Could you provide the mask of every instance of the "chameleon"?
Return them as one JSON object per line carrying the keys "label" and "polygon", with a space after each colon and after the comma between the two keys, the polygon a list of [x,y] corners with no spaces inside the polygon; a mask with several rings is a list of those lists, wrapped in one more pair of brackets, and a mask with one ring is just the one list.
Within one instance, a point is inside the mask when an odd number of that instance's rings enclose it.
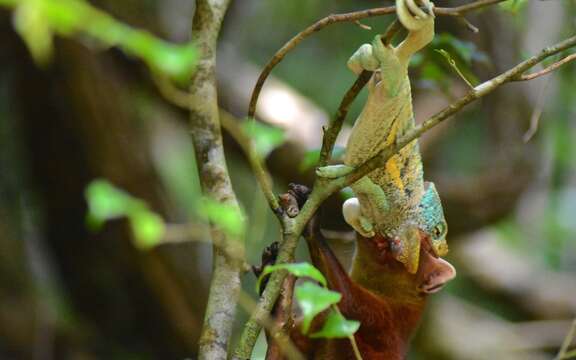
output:
{"label": "chameleon", "polygon": [[[332,165],[318,168],[316,172],[319,177],[333,178],[345,175],[364,162],[395,142],[400,137],[415,126],[408,66],[411,56],[431,42],[434,36],[434,24],[433,3],[428,0],[422,0],[422,8],[413,0],[396,0],[396,9],[399,21],[409,31],[404,40],[398,45],[385,44],[381,35],[377,35],[371,44],[363,44],[348,61],[348,68],[357,75],[365,70],[374,72],[368,83],[368,98],[354,126],[346,147],[343,165]],[[343,217],[362,237],[371,238],[378,234],[390,241],[397,260],[404,264],[408,272],[414,274],[418,269],[422,232],[429,238],[434,256],[444,256],[448,250],[446,241],[447,225],[438,193],[433,183],[424,183],[422,165],[418,142],[414,140],[389,159],[383,167],[374,170],[351,186],[355,196],[343,204]]]}

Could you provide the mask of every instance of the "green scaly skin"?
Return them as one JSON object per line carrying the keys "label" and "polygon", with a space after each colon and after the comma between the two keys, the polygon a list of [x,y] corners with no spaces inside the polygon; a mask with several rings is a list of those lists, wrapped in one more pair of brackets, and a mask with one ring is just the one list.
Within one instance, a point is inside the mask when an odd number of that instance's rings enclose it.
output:
{"label": "green scaly skin", "polygon": [[[348,67],[357,74],[366,69],[374,73],[368,84],[369,95],[363,110],[356,121],[346,148],[344,164],[319,168],[317,174],[323,177],[335,177],[344,175],[395,142],[400,137],[415,126],[408,69],[408,64],[411,56],[430,42],[434,35],[434,17],[431,11],[433,4],[427,1],[429,14],[418,8],[413,0],[396,0],[398,18],[409,31],[405,40],[396,47],[384,44],[380,36],[376,36],[372,44],[363,44],[349,60]],[[377,232],[394,240],[396,259],[402,262],[410,273],[416,273],[418,268],[421,240],[420,230],[430,237],[433,250],[437,256],[446,255],[448,248],[445,239],[447,228],[440,200],[434,184],[430,183],[425,187],[420,153],[417,141],[413,141],[389,159],[384,167],[378,168],[351,186],[357,198],[349,199],[344,205],[344,217],[363,237],[373,237]]]}

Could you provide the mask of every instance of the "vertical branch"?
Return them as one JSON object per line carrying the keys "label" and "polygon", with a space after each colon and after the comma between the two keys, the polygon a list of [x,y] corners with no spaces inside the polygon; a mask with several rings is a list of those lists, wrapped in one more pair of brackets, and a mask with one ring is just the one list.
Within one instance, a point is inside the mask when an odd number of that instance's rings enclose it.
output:
{"label": "vertical branch", "polygon": [[[192,79],[190,89],[190,127],[198,164],[200,177],[204,195],[239,210],[238,202],[232,188],[225,160],[220,129],[215,73],[217,39],[222,21],[230,0],[198,0],[192,26],[192,39],[200,51],[199,65]],[[212,223],[211,228],[212,243],[220,245],[229,252],[240,255],[236,258],[226,257],[222,248],[213,246],[213,271],[208,302],[199,347],[199,359],[225,359],[236,310],[236,303],[239,295],[241,263],[238,259],[244,256],[243,243],[237,238],[233,238]]]}

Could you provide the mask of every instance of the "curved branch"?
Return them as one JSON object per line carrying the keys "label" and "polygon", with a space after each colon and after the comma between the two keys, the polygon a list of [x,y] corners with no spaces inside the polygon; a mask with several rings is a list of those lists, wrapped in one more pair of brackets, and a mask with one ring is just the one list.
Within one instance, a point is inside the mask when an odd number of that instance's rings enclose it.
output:
{"label": "curved branch", "polygon": [[[394,14],[397,9],[393,6],[388,7],[377,8],[341,14],[332,14],[314,23],[296,35],[280,48],[274,55],[270,61],[266,64],[261,73],[252,92],[248,112],[248,117],[254,117],[255,112],[260,92],[266,80],[274,67],[283,60],[287,53],[297,46],[302,41],[314,33],[319,31],[328,26],[336,23],[347,22],[354,22],[362,19],[379,16]],[[435,15],[446,16],[460,17],[469,12],[501,2],[506,0],[479,0],[472,3],[452,8],[445,8],[439,7],[434,9]]]}

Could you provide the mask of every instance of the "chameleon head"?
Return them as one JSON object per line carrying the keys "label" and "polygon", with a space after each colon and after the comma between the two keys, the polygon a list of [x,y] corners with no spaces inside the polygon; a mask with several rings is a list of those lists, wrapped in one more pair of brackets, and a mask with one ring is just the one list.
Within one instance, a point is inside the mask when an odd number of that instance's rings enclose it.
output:
{"label": "chameleon head", "polygon": [[396,9],[399,20],[405,28],[411,31],[416,31],[422,28],[434,18],[434,11],[433,13],[434,4],[428,0],[396,0]]}
{"label": "chameleon head", "polygon": [[445,220],[440,198],[434,184],[426,181],[424,194],[420,202],[418,210],[417,221],[411,221],[404,223],[392,238],[390,247],[395,258],[405,266],[408,272],[413,274],[417,272],[421,262],[420,255],[420,249],[423,248],[432,256],[437,258],[444,256],[448,253],[448,248],[446,237],[448,227]]}
{"label": "chameleon head", "polygon": [[433,182],[425,182],[425,191],[419,206],[420,214],[419,218],[420,220],[419,228],[429,237],[432,250],[435,256],[445,256],[448,252],[448,245],[446,239],[448,229],[439,195]]}

